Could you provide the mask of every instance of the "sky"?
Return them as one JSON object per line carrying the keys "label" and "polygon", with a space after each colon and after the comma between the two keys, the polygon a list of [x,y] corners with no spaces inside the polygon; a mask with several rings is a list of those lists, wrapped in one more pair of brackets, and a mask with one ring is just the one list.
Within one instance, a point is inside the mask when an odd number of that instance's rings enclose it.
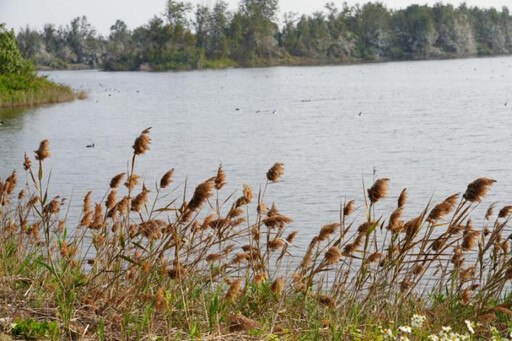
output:
{"label": "sky", "polygon": [[[122,19],[131,29],[144,24],[156,14],[162,14],[165,7],[166,0],[36,0],[0,0],[0,23],[6,23],[8,27],[17,30],[28,25],[32,28],[41,29],[47,23],[66,26],[74,17],[86,15],[90,23],[103,35],[107,35],[110,27],[114,24],[117,19]],[[332,1],[340,7],[343,1],[323,0],[279,0],[280,13],[279,18],[284,13],[292,11],[293,12],[309,14],[323,9],[325,3]],[[449,3],[458,6],[462,1],[456,0],[452,1],[426,0],[379,0],[390,8],[402,8],[412,4],[433,4],[438,2]],[[467,6],[492,7],[500,8],[506,6],[512,9],[512,0],[466,0]],[[208,5],[215,2],[215,0],[189,0],[194,4]],[[232,9],[236,8],[240,0],[226,0]],[[348,5],[367,2],[363,1],[347,0]]]}

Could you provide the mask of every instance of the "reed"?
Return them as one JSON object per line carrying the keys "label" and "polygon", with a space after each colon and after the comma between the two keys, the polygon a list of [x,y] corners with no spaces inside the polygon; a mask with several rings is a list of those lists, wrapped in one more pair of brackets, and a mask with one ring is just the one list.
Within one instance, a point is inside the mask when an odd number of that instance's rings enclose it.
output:
{"label": "reed", "polygon": [[84,198],[79,221],[66,220],[67,202],[63,196],[48,197],[50,183],[44,163],[51,157],[50,141],[43,140],[32,158],[25,155],[23,164],[28,182],[23,184],[15,171],[0,182],[0,330],[21,337],[43,337],[55,339],[92,338],[114,340],[139,339],[368,339],[388,340],[401,338],[420,339],[450,337],[481,339],[504,337],[509,334],[512,303],[509,294],[512,266],[508,230],[512,207],[504,205],[496,215],[492,204],[482,218],[470,217],[496,181],[486,178],[477,179],[469,185],[461,199],[455,194],[437,204],[428,203],[422,211],[405,219],[404,214],[408,195],[405,189],[398,196],[397,207],[386,214],[375,209],[387,197],[389,178],[377,179],[360,200],[350,200],[340,207],[340,221],[324,223],[305,250],[291,253],[299,231],[288,232],[292,219],[279,212],[275,203],[268,205],[267,192],[277,189],[284,175],[284,165],[276,162],[262,178],[265,185],[257,194],[246,184],[239,193],[224,193],[223,189],[230,176],[221,168],[195,187],[192,196],[173,182],[174,169],[167,170],[151,190],[145,187],[137,173],[136,161],[148,152],[151,140],[149,127],[135,139],[128,171],[113,176],[101,201],[90,191]]}

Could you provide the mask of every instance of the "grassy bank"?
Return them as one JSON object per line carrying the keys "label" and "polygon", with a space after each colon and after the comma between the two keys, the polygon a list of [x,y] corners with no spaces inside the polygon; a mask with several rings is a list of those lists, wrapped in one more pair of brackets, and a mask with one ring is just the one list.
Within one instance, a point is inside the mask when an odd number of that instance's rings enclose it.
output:
{"label": "grassy bank", "polygon": [[52,82],[43,77],[32,75],[0,75],[0,108],[5,108],[24,107],[44,104],[65,102],[74,100],[75,94],[70,87]]}
{"label": "grassy bank", "polygon": [[114,175],[104,193],[88,193],[84,198],[80,217],[77,222],[66,219],[68,201],[62,196],[48,197],[49,173],[45,160],[50,157],[49,140],[42,141],[33,158],[26,156],[24,164],[26,175],[11,174],[0,184],[0,328],[3,333],[22,338],[129,340],[207,339],[324,340],[505,340],[511,330],[512,302],[509,295],[512,266],[507,232],[512,206],[488,208],[484,217],[470,217],[473,211],[485,197],[495,180],[480,178],[469,184],[463,195],[455,194],[438,203],[428,203],[424,210],[405,219],[408,192],[395,193],[398,199],[392,212],[384,212],[380,204],[388,195],[388,179],[378,179],[359,200],[345,202],[340,208],[339,221],[329,222],[318,216],[319,227],[306,250],[297,250],[294,241],[297,235],[291,219],[272,204],[272,193],[279,190],[285,167],[278,162],[268,170],[258,194],[245,184],[237,193],[226,193],[223,189],[229,176],[221,167],[196,187],[191,195],[186,190],[187,185],[173,183],[174,168],[168,171],[157,181],[139,178],[137,163],[151,147],[150,129],[146,129],[135,140],[128,171]]}

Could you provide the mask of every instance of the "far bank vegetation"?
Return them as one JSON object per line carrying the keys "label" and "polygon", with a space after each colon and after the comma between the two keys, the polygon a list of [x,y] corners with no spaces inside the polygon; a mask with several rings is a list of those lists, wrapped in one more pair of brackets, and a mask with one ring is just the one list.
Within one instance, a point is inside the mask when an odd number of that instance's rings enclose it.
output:
{"label": "far bank vegetation", "polygon": [[154,16],[147,24],[131,29],[121,20],[114,22],[107,37],[99,35],[85,16],[74,18],[66,28],[47,24],[41,32],[27,27],[19,32],[17,37],[24,57],[32,59],[38,66],[53,68],[102,68],[106,70],[157,70],[219,68],[242,66],[334,64],[375,61],[456,58],[508,54],[512,52],[512,18],[508,9],[468,7],[465,3],[459,6],[438,3],[432,6],[411,5],[404,9],[393,10],[378,2],[352,6],[327,3],[323,10],[310,15],[285,13],[283,18],[278,18],[278,0],[243,0],[237,9],[229,10],[226,2],[218,1],[211,7],[199,6],[193,7],[190,3],[167,0],[164,14]]}

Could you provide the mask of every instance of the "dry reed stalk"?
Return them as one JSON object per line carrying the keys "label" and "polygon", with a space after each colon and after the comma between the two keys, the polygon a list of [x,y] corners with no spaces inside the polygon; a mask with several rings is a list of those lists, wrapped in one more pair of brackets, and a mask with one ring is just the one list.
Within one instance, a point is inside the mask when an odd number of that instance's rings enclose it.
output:
{"label": "dry reed stalk", "polygon": [[31,167],[32,163],[28,156],[27,156],[25,152],[24,157],[24,164],[23,162],[24,170],[28,171]]}
{"label": "dry reed stalk", "polygon": [[49,140],[45,139],[43,140],[42,140],[38,149],[39,150],[34,151],[36,155],[35,157],[37,161],[42,161],[47,158],[51,156],[50,150],[49,147]]}
{"label": "dry reed stalk", "polygon": [[227,292],[226,296],[226,300],[230,301],[234,301],[240,294],[240,287],[242,283],[242,279],[239,278],[232,282]]}
{"label": "dry reed stalk", "polygon": [[400,218],[401,218],[403,213],[403,209],[402,207],[398,207],[398,208],[394,210],[389,219],[389,223],[388,224],[387,229],[396,233],[403,231],[404,223]]}
{"label": "dry reed stalk", "polygon": [[398,206],[399,208],[403,208],[405,206],[407,199],[407,192],[406,188],[404,188],[401,193],[398,200]]}
{"label": "dry reed stalk", "polygon": [[327,240],[330,236],[336,232],[336,230],[340,228],[341,226],[341,224],[337,223],[331,223],[333,224],[328,224],[323,226],[318,236],[318,241],[323,241]]}
{"label": "dry reed stalk", "polygon": [[325,260],[326,260],[328,264],[334,264],[338,262],[341,258],[342,254],[340,250],[337,247],[333,246],[328,249],[325,254]]}
{"label": "dry reed stalk", "polygon": [[110,186],[111,189],[115,189],[119,187],[125,175],[125,173],[121,173],[119,174],[118,174],[111,179]]}
{"label": "dry reed stalk", "polygon": [[498,218],[507,218],[512,212],[512,206],[505,206],[499,211]]}
{"label": "dry reed stalk", "polygon": [[211,180],[207,180],[197,186],[191,199],[187,206],[187,210],[194,212],[198,210],[212,195],[212,191],[214,187],[215,183]]}
{"label": "dry reed stalk", "polygon": [[146,151],[150,149],[149,144],[151,143],[151,139],[149,136],[149,134],[151,127],[142,131],[139,137],[137,137],[132,147],[134,151],[134,155],[141,155],[145,154]]}
{"label": "dry reed stalk", "polygon": [[470,202],[480,202],[482,198],[486,196],[490,186],[496,182],[496,180],[491,179],[483,177],[476,180],[469,184],[466,191],[463,196],[463,198]]}
{"label": "dry reed stalk", "polygon": [[86,212],[91,212],[91,199],[92,191],[89,191],[84,198],[83,211]]}
{"label": "dry reed stalk", "polygon": [[275,280],[274,280],[270,286],[270,289],[271,291],[275,296],[280,297],[283,291],[285,285],[285,281],[283,277],[280,277]]}
{"label": "dry reed stalk", "polygon": [[218,168],[216,177],[215,178],[215,187],[217,190],[221,190],[224,186],[226,183],[226,176],[221,164]]}
{"label": "dry reed stalk", "polygon": [[448,214],[453,211],[457,203],[458,194],[455,194],[447,198],[442,202],[434,207],[431,211],[427,219],[427,222],[431,223],[435,223],[437,221],[441,219]]}
{"label": "dry reed stalk", "polygon": [[131,211],[141,213],[143,207],[146,203],[148,199],[149,195],[149,191],[144,189],[143,188],[142,192],[137,195],[131,202]]}
{"label": "dry reed stalk", "polygon": [[160,181],[160,187],[163,188],[167,188],[173,181],[172,177],[174,173],[174,168],[165,173],[162,177]]}
{"label": "dry reed stalk", "polygon": [[259,323],[259,322],[241,315],[236,315],[238,316],[233,316],[230,318],[229,331],[232,332],[248,331],[254,329],[259,328],[261,327],[261,323]]}
{"label": "dry reed stalk", "polygon": [[284,164],[282,163],[275,163],[268,171],[266,175],[267,179],[271,182],[277,182],[281,177],[284,173]]}
{"label": "dry reed stalk", "polygon": [[343,216],[346,217],[353,213],[355,209],[355,201],[353,200],[351,200],[347,203],[346,203],[343,209]]}
{"label": "dry reed stalk", "polygon": [[368,197],[371,203],[373,204],[377,202],[381,199],[387,196],[388,186],[390,179],[386,178],[384,178],[376,180],[371,188],[367,190],[368,194]]}
{"label": "dry reed stalk", "polygon": [[140,176],[132,173],[124,184],[129,190],[130,191],[132,191],[139,183]]}
{"label": "dry reed stalk", "polygon": [[117,191],[114,189],[112,189],[109,193],[107,199],[105,203],[106,208],[109,210],[113,208],[117,203]]}

